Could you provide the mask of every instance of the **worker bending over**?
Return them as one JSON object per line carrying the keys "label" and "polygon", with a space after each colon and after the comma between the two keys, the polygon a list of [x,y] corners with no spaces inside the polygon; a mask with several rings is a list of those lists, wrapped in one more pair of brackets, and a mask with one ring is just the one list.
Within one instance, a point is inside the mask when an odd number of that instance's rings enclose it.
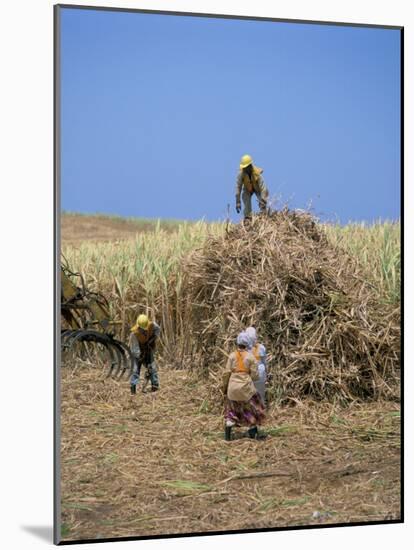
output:
{"label": "worker bending over", "polygon": [[[138,316],[136,324],[131,328],[130,343],[132,354],[135,360],[133,372],[130,379],[131,393],[136,394],[136,387],[139,381],[142,364],[146,367],[146,380],[151,382],[151,390],[156,392],[159,388],[159,382],[156,364],[155,363],[154,356],[156,341],[160,334],[160,327],[154,321],[150,321],[144,313]],[[144,384],[143,389],[146,389]]]}

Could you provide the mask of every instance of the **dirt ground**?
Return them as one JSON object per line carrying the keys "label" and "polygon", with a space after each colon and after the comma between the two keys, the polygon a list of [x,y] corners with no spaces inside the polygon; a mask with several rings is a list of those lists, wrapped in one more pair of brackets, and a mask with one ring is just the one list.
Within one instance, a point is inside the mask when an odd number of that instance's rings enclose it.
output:
{"label": "dirt ground", "polygon": [[[63,213],[61,217],[61,238],[63,244],[78,244],[83,241],[110,241],[135,238],[137,234],[142,232],[153,231],[157,221],[143,220],[134,220],[105,216]],[[174,230],[174,223],[162,221],[160,226],[168,231]]]}
{"label": "dirt ground", "polygon": [[69,540],[231,530],[394,520],[400,519],[400,420],[399,405],[388,402],[357,404],[344,408],[325,403],[299,403],[291,407],[270,406],[266,422],[262,430],[268,437],[262,441],[246,439],[241,428],[232,442],[224,441],[222,414],[214,380],[200,382],[184,371],[160,370],[161,391],[130,396],[128,381],[106,379],[102,370],[79,364],[77,368],[62,367],[61,447],[62,538]]}

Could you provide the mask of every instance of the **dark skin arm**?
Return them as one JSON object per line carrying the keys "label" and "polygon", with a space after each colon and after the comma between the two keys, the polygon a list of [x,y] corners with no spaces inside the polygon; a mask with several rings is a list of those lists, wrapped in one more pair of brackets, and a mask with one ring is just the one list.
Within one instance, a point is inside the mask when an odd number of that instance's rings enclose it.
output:
{"label": "dark skin arm", "polygon": [[223,379],[222,390],[224,395],[226,395],[227,391],[228,384],[231,372],[225,372],[223,375]]}
{"label": "dark skin arm", "polygon": [[224,396],[226,395],[229,381],[231,374],[232,370],[231,367],[231,363],[230,356],[227,361],[226,366],[223,373],[222,380],[222,389]]}
{"label": "dark skin arm", "polygon": [[[241,176],[240,173],[237,180],[236,189],[236,212],[239,213],[241,212],[241,206],[240,197],[242,186],[241,180]],[[248,166],[242,170],[241,174],[247,174],[251,179],[253,170],[253,165]]]}

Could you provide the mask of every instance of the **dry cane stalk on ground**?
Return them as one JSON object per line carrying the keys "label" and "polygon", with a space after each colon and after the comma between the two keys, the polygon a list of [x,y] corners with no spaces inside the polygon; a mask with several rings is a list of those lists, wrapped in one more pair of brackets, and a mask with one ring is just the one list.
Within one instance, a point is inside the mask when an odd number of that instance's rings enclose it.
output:
{"label": "dry cane stalk on ground", "polygon": [[263,430],[269,435],[263,442],[238,437],[229,443],[224,441],[221,404],[209,398],[211,381],[202,382],[186,371],[160,370],[161,388],[160,393],[129,395],[128,381],[119,382],[101,377],[99,369],[83,364],[74,372],[69,366],[62,370],[62,512],[63,532],[66,539],[114,537],[229,530],[335,523],[379,521],[400,518],[400,493],[399,406],[392,402],[354,403],[344,409],[337,405],[306,400],[293,407],[271,406]]}

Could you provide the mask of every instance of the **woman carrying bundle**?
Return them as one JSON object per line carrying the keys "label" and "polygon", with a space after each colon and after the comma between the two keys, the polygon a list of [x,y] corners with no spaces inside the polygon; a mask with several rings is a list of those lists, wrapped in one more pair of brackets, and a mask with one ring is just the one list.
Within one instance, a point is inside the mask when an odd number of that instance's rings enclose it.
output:
{"label": "woman carrying bundle", "polygon": [[226,441],[231,440],[231,431],[233,426],[249,426],[248,437],[258,439],[258,430],[257,426],[262,424],[265,417],[264,408],[262,401],[254,385],[254,381],[258,379],[258,366],[256,360],[248,350],[250,341],[248,336],[244,331],[237,336],[237,349],[229,355],[223,376],[223,391],[225,395],[225,437]]}

